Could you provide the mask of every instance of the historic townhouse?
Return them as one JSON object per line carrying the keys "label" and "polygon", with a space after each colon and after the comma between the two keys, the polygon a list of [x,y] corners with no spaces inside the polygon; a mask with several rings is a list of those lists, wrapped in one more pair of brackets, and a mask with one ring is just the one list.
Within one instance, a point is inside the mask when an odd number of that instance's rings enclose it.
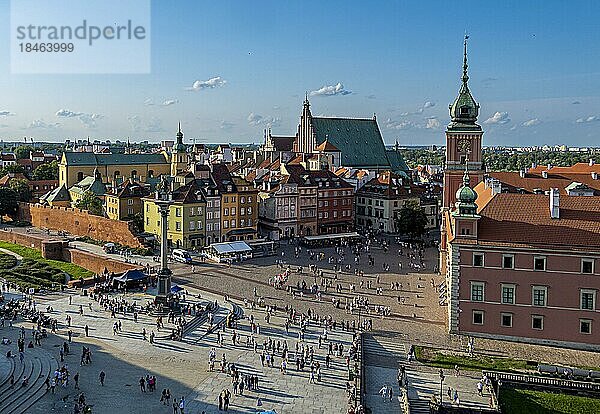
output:
{"label": "historic townhouse", "polygon": [[403,206],[408,202],[413,202],[419,205],[421,201],[420,196],[424,193],[424,189],[411,184],[404,178],[387,171],[380,174],[362,186],[356,193],[355,199],[356,205],[356,224],[358,228],[369,231],[376,231],[386,233],[398,233],[397,220]]}

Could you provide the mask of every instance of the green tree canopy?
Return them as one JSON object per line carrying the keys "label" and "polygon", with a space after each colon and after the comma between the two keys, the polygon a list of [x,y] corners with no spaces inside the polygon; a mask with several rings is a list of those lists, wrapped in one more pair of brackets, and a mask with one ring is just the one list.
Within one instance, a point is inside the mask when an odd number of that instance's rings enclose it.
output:
{"label": "green tree canopy", "polygon": [[35,151],[35,148],[31,146],[27,145],[21,145],[17,147],[16,147],[14,151],[15,155],[17,159],[25,159],[29,158],[29,155],[30,151]]}
{"label": "green tree canopy", "polygon": [[0,177],[5,175],[9,173],[24,173],[25,171],[23,166],[21,165],[16,164],[14,165],[8,165],[4,167],[0,168]]}
{"label": "green tree canopy", "polygon": [[26,202],[30,201],[32,197],[32,193],[27,181],[23,179],[13,179],[9,181],[9,188],[13,190],[16,193],[18,201]]}
{"label": "green tree canopy", "polygon": [[0,222],[2,221],[2,217],[6,215],[10,216],[16,214],[18,207],[18,196],[16,192],[12,189],[8,187],[0,187]]}
{"label": "green tree canopy", "polygon": [[38,166],[32,173],[32,180],[58,180],[58,161],[53,161],[50,163],[45,163]]}
{"label": "green tree canopy", "polygon": [[414,238],[420,238],[425,232],[425,227],[427,223],[427,217],[424,211],[421,207],[418,201],[407,201],[401,209],[395,224],[398,231],[399,232]]}
{"label": "green tree canopy", "polygon": [[83,210],[87,210],[91,214],[99,216],[103,216],[103,203],[95,194],[90,191],[86,191],[80,199],[75,202],[75,207]]}

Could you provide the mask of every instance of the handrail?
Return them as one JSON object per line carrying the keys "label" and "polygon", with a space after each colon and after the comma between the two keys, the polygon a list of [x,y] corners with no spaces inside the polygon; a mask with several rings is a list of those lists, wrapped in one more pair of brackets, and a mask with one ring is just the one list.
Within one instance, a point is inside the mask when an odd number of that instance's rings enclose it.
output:
{"label": "handrail", "polygon": [[491,371],[483,371],[483,374],[497,381],[501,381],[514,382],[546,386],[550,386],[597,392],[600,392],[600,383],[573,380],[562,378],[547,377],[541,376],[505,372]]}

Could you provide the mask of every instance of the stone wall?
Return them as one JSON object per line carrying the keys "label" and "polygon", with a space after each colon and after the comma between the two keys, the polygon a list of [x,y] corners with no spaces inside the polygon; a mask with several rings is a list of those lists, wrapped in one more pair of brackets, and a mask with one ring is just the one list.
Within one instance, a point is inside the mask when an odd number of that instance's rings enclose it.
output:
{"label": "stone wall", "polygon": [[38,204],[27,204],[21,203],[19,217],[23,220],[31,222],[33,226],[46,229],[64,231],[73,235],[80,236],[86,236],[96,240],[117,243],[130,247],[143,247],[131,230],[130,223],[106,218],[89,214],[87,211],[74,208],[51,206],[45,206]]}

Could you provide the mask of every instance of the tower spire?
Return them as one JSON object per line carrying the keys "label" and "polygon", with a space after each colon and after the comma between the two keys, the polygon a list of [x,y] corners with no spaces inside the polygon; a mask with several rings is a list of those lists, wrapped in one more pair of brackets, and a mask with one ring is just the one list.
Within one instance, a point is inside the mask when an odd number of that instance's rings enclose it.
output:
{"label": "tower spire", "polygon": [[464,52],[463,71],[462,80],[465,84],[467,83],[469,78],[468,75],[467,51],[467,41],[470,37],[466,34],[465,33],[464,42]]}

